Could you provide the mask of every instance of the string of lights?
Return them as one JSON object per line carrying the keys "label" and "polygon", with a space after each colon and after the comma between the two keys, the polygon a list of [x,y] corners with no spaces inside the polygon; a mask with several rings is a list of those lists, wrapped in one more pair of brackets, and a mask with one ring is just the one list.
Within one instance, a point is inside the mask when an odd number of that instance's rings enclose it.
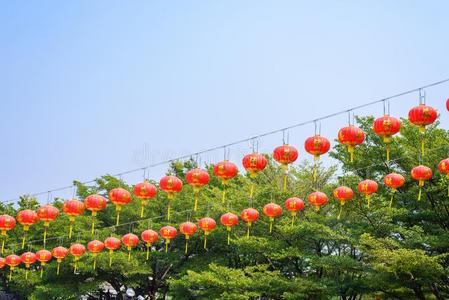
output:
{"label": "string of lights", "polygon": [[[117,177],[137,172],[144,172],[149,169],[164,165],[169,164],[175,161],[178,161],[200,156],[200,155],[222,149],[226,149],[233,146],[278,133],[284,133],[289,130],[311,124],[327,119],[344,114],[348,114],[356,110],[376,104],[381,103],[386,103],[391,100],[396,99],[402,96],[418,92],[421,100],[422,91],[425,89],[443,84],[449,82],[449,78],[435,82],[405,91],[383,98],[372,101],[356,106],[320,117],[306,121],[270,131],[229,143],[188,154],[150,164],[139,168],[132,169],[111,175]],[[30,196],[35,197],[75,188],[74,184],[56,188],[50,189],[40,192],[29,194]],[[18,201],[21,197],[17,197],[5,201],[1,201],[3,204],[14,203]],[[94,183],[96,179],[85,181],[81,184],[87,184]]]}

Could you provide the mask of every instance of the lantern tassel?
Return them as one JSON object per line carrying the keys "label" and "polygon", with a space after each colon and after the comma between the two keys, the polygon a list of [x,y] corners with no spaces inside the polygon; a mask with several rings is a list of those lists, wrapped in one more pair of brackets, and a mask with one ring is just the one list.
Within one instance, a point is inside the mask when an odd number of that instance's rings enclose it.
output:
{"label": "lantern tassel", "polygon": [[354,146],[352,145],[348,145],[348,151],[350,155],[350,162],[353,163],[354,159]]}
{"label": "lantern tassel", "polygon": [[424,157],[424,153],[425,145],[424,138],[422,138],[421,141],[421,153],[422,157]]}
{"label": "lantern tassel", "polygon": [[199,193],[195,191],[194,194],[194,211],[195,213],[198,209],[198,201],[199,195],[198,195]]}
{"label": "lantern tassel", "polygon": [[96,270],[96,256],[94,256],[93,266],[93,270]]}
{"label": "lantern tassel", "polygon": [[418,200],[419,202],[421,200],[422,190],[421,186],[420,188],[419,186]]}
{"label": "lantern tassel", "polygon": [[170,240],[168,239],[166,239],[165,246],[165,252],[168,253],[168,246],[170,242]]}
{"label": "lantern tassel", "polygon": [[205,231],[204,240],[204,245],[203,245],[205,250],[207,250],[207,234]]}
{"label": "lantern tassel", "polygon": [[390,147],[387,143],[386,148],[386,162],[389,163],[390,159]]}
{"label": "lantern tassel", "polygon": [[72,236],[73,226],[73,222],[70,222],[69,231],[69,240]]}
{"label": "lantern tassel", "polygon": [[249,238],[250,236],[250,232],[251,222],[248,222],[247,225],[247,232],[246,237]]}
{"label": "lantern tassel", "polygon": [[370,206],[371,195],[369,194],[366,195],[367,203],[367,207],[369,210]]}
{"label": "lantern tassel", "polygon": [[224,186],[223,185],[222,196],[222,203],[224,204],[225,203],[226,191]]}
{"label": "lantern tassel", "polygon": [[233,229],[229,226],[227,226],[227,245],[230,245],[230,239],[231,229]]}
{"label": "lantern tassel", "polygon": [[57,275],[61,274],[60,273],[60,264],[61,264],[60,260],[58,260],[57,265]]}
{"label": "lantern tassel", "polygon": [[273,227],[274,218],[270,217],[269,232],[271,235]]}
{"label": "lantern tassel", "polygon": [[149,260],[150,253],[150,249],[151,245],[152,244],[148,243],[146,245],[147,252],[146,250],[146,260]]}
{"label": "lantern tassel", "polygon": [[117,211],[116,222],[116,226],[120,225],[119,224],[120,216],[120,211]]}
{"label": "lantern tassel", "polygon": [[316,182],[317,180],[317,163],[319,159],[319,156],[318,155],[314,155],[314,159],[313,174],[313,182]]}
{"label": "lantern tassel", "polygon": [[4,251],[5,241],[6,237],[4,237],[2,241],[1,252],[3,255]]}
{"label": "lantern tassel", "polygon": [[128,252],[128,263],[131,259],[131,250],[129,247]]}
{"label": "lantern tassel", "polygon": [[12,279],[13,268],[11,266],[9,276],[9,281],[13,280]]}
{"label": "lantern tassel", "polygon": [[109,265],[111,268],[112,264],[112,259],[113,251],[111,248],[109,251]]}
{"label": "lantern tassel", "polygon": [[283,182],[283,192],[285,193],[287,189],[287,176],[288,178],[287,170],[284,175]]}
{"label": "lantern tassel", "polygon": [[44,265],[42,264],[41,263],[40,277],[41,278],[43,278]]}
{"label": "lantern tassel", "polygon": [[167,211],[167,221],[170,221],[171,211],[171,201],[170,199],[168,204]]}
{"label": "lantern tassel", "polygon": [[75,257],[74,262],[74,272],[76,275],[77,269],[77,257]]}
{"label": "lantern tassel", "polygon": [[341,201],[340,204],[340,208],[339,213],[337,217],[337,220],[340,220],[343,209],[343,207],[345,203],[345,201]]}
{"label": "lantern tassel", "polygon": [[389,209],[393,208],[392,207],[394,196],[393,192],[391,195],[389,206]]}
{"label": "lantern tassel", "polygon": [[26,237],[26,231],[24,231],[22,241],[22,249],[24,249]]}
{"label": "lantern tassel", "polygon": [[95,228],[95,219],[96,218],[92,217],[91,229],[91,233],[92,237],[94,236]]}
{"label": "lantern tassel", "polygon": [[140,217],[143,218],[144,214],[144,207],[145,207],[143,202],[142,200],[141,206]]}
{"label": "lantern tassel", "polygon": [[25,279],[28,280],[28,274],[29,270],[30,269],[26,268],[25,275]]}
{"label": "lantern tassel", "polygon": [[250,192],[250,198],[253,198],[255,186],[255,183],[253,182],[251,183]]}
{"label": "lantern tassel", "polygon": [[47,229],[48,227],[47,225],[46,227],[44,223],[44,232],[43,240],[44,246],[46,243],[47,233]]}

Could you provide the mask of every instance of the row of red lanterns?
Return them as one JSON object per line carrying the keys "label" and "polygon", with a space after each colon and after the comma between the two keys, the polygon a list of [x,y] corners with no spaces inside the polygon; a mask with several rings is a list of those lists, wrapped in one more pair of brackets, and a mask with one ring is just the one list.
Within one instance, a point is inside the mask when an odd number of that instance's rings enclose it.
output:
{"label": "row of red lanterns", "polygon": [[[85,208],[92,212],[92,235],[95,227],[95,215],[106,207],[107,199],[99,195],[90,195],[83,202],[73,199],[64,202],[63,210],[69,217],[70,224],[69,233],[71,238],[73,225],[76,216],[83,214]],[[40,220],[44,221],[44,244],[46,239],[47,232],[50,222],[56,219],[60,211],[52,205],[44,205],[35,212],[31,210],[23,210],[18,213],[17,218],[18,222],[22,224],[25,232],[34,224]],[[387,145],[387,160],[389,157],[389,144],[393,135],[400,131],[400,120],[387,115],[374,120],[373,129],[383,140]],[[420,128],[421,133],[425,130],[425,126],[433,123],[437,116],[436,110],[423,104],[410,109],[409,120]],[[347,146],[352,160],[355,146],[361,144],[365,138],[365,133],[359,128],[353,125],[340,129],[338,136],[340,143]],[[295,147],[285,144],[274,149],[273,157],[285,171],[284,182],[284,191],[286,188],[288,166],[298,158],[298,152]],[[238,167],[232,162],[226,160],[216,164],[213,170],[214,174],[221,180],[223,188],[222,198],[224,203],[226,186],[230,180],[238,174]],[[195,198],[194,210],[197,210],[198,197],[201,187],[209,183],[209,174],[203,169],[194,169],[187,172],[186,177],[187,183],[193,187]],[[167,219],[170,220],[171,201],[176,193],[181,192],[183,184],[181,180],[175,176],[169,175],[162,178],[159,183],[161,189],[167,193],[168,205]],[[318,160],[320,155],[327,153],[330,148],[330,141],[318,134],[305,140],[305,150],[314,156],[314,162]],[[244,167],[252,178],[257,177],[258,173],[265,168],[267,161],[264,155],[257,153],[245,155],[242,162]],[[142,201],[141,217],[143,216],[144,208],[147,201],[155,196],[157,192],[157,188],[147,180],[134,186],[134,195]],[[132,199],[131,195],[126,189],[116,188],[109,192],[109,200],[115,204],[117,217],[116,224],[118,225],[122,206],[128,204]],[[14,218],[7,216],[2,216],[5,224],[1,234],[5,235],[7,230],[12,229],[15,224]],[[412,172],[412,177],[419,178],[420,188],[425,180],[428,171],[423,172],[422,167],[418,167],[418,171]],[[448,174],[447,167],[444,163],[440,169],[443,174]],[[252,183],[250,195],[251,198],[255,187]],[[316,162],[313,176],[316,180]],[[25,234],[22,243],[22,249],[25,242]],[[4,247],[4,238],[2,244],[2,252]]]}

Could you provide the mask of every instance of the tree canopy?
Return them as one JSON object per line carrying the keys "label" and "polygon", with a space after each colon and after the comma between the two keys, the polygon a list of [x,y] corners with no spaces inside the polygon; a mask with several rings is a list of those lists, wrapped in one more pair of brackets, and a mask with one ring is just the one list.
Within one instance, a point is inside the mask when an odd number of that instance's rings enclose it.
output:
{"label": "tree canopy", "polygon": [[[80,260],[77,273],[73,273],[73,258],[69,256],[62,262],[60,275],[56,275],[56,263],[46,264],[42,279],[39,272],[30,272],[26,281],[23,266],[15,270],[11,281],[7,280],[9,272],[7,266],[0,271],[0,284],[8,291],[14,292],[24,299],[78,299],[80,295],[87,295],[91,299],[106,299],[100,287],[108,284],[118,291],[123,287],[132,287],[137,293],[151,299],[261,299],[445,299],[449,298],[449,214],[448,179],[437,171],[437,163],[448,156],[449,132],[435,124],[428,127],[425,134],[426,152],[421,158],[419,146],[421,135],[417,127],[402,119],[401,134],[393,139],[390,163],[385,162],[384,142],[371,130],[373,117],[357,118],[359,126],[366,134],[366,141],[356,149],[354,162],[350,163],[347,149],[336,142],[330,155],[337,163],[333,166],[319,166],[317,182],[313,182],[311,164],[305,161],[290,167],[287,192],[283,192],[282,168],[267,155],[270,163],[255,180],[242,172],[230,182],[226,189],[226,205],[221,202],[221,183],[212,173],[212,165],[206,166],[211,178],[209,185],[201,189],[198,212],[192,212],[194,198],[192,188],[186,184],[173,201],[173,215],[169,223],[166,219],[167,195],[161,191],[147,205],[143,219],[152,219],[140,221],[140,201],[136,198],[122,209],[121,218],[123,223],[136,222],[112,228],[115,223],[115,207],[110,203],[97,217],[97,228],[95,237],[90,236],[91,217],[88,213],[76,218],[72,240],[67,238],[69,219],[63,214],[50,225],[46,249],[62,245],[68,248],[73,241],[85,244],[93,239],[103,240],[110,235],[120,237],[129,232],[137,234],[148,228],[158,231],[162,226],[169,225],[179,228],[180,223],[189,220],[196,223],[200,217],[209,216],[217,220],[217,228],[208,237],[208,249],[203,249],[203,234],[200,229],[189,239],[189,252],[184,254],[185,239],[180,233],[170,244],[169,253],[165,252],[163,240],[153,245],[150,259],[146,261],[146,247],[142,243],[133,250],[129,262],[126,248],[114,252],[112,267],[106,250],[98,255],[96,271],[92,269],[93,256],[87,252]],[[270,201],[282,205],[287,198],[295,196],[305,200],[308,194],[316,190],[324,191],[328,196],[330,201],[318,213],[308,203],[292,226],[291,218],[286,210],[275,220],[273,232],[269,233],[269,219],[262,214],[262,207]],[[227,245],[227,230],[219,222],[220,216],[229,211],[239,214],[246,207],[257,208],[261,214],[258,221],[251,227],[251,236],[247,239],[245,223],[241,220],[231,233],[231,244]],[[110,175],[104,175],[91,185],[85,185],[75,180],[78,198],[82,199],[93,193],[105,195],[113,188],[122,187],[131,191],[132,185]],[[410,170],[421,163],[433,169],[433,178],[425,184],[421,201],[417,200],[419,184],[410,177]],[[406,177],[406,184],[395,193],[392,208],[389,207],[391,191],[383,185],[383,177],[394,171]],[[332,190],[340,185],[350,186],[355,192],[354,199],[343,206],[342,218],[337,219],[341,204],[332,197]],[[363,179],[372,179],[379,183],[379,190],[372,197],[369,209],[364,198],[357,190],[357,184]],[[26,208],[36,209],[40,204],[33,197],[23,196],[17,205],[1,205],[1,212],[15,216],[18,210]],[[8,235],[5,254],[21,253],[22,226],[18,225]],[[43,248],[41,238],[44,226],[41,222],[31,227],[27,235],[30,240],[25,250],[37,251]],[[194,160],[173,163],[168,171],[185,181],[185,172],[197,166]],[[249,199],[250,182],[255,182],[254,198]],[[64,199],[54,199],[54,205],[60,208]],[[31,266],[32,270],[40,268],[37,263]]]}

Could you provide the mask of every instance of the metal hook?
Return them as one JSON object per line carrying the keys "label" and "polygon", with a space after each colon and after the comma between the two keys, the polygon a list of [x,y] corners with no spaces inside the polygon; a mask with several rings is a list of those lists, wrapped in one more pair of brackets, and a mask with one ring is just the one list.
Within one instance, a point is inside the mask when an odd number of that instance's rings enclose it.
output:
{"label": "metal hook", "polygon": [[286,144],[285,139],[285,130],[286,129],[282,130],[282,138],[283,144]]}
{"label": "metal hook", "polygon": [[425,104],[426,102],[426,94],[425,90],[421,89],[419,89],[419,104]]}
{"label": "metal hook", "polygon": [[317,135],[317,120],[314,120],[314,135]]}
{"label": "metal hook", "polygon": [[384,100],[382,101],[383,107],[383,115],[386,115],[386,100]]}
{"label": "metal hook", "polygon": [[351,110],[346,111],[348,112],[348,124],[351,125]]}

